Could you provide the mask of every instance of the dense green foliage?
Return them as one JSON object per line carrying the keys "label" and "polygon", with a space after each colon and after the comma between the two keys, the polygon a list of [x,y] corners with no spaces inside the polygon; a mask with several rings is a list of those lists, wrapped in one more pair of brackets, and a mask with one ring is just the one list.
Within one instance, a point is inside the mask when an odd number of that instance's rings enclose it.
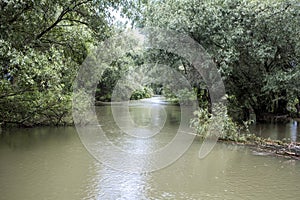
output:
{"label": "dense green foliage", "polygon": [[241,132],[242,127],[240,127],[234,122],[233,122],[232,118],[228,116],[227,112],[224,112],[224,109],[220,109],[213,114],[215,115],[213,115],[206,109],[200,108],[200,109],[194,112],[195,117],[191,122],[191,126],[195,128],[198,135],[204,138],[211,134],[210,129],[212,132],[212,127],[216,127],[221,126],[217,131],[219,135],[218,136],[219,138],[227,140],[238,141],[242,135]]}
{"label": "dense green foliage", "polygon": [[[157,26],[170,29],[178,32],[187,34],[202,45],[208,52],[216,64],[224,80],[230,106],[229,113],[237,119],[247,119],[249,116],[249,112],[254,111],[258,120],[263,120],[266,113],[272,113],[276,115],[288,114],[288,103],[294,108],[295,101],[299,96],[299,88],[300,36],[300,11],[297,1],[291,0],[287,1],[277,0],[260,1],[250,0],[218,0],[210,1],[206,0],[202,1],[183,0],[165,1],[150,1],[145,2],[140,10],[141,14],[135,14],[143,16],[137,23],[140,26]],[[193,75],[195,71],[189,71],[189,68],[185,68],[185,73]]]}
{"label": "dense green foliage", "polygon": [[36,1],[28,0],[6,0],[0,2],[0,71],[1,75],[0,84],[0,124],[16,124],[28,126],[39,124],[63,124],[71,122],[70,114],[71,108],[72,80],[73,82],[78,68],[87,55],[89,48],[106,38],[111,34],[111,26],[109,10],[117,5],[118,1],[96,1],[90,0],[82,1],[60,0],[56,1],[48,0],[40,0]]}
{"label": "dense green foliage", "polygon": [[145,87],[144,88],[137,90],[133,91],[133,92],[130,98],[132,100],[137,100],[145,98],[149,98],[153,96],[153,92],[151,88]]}
{"label": "dense green foliage", "polygon": [[[135,78],[139,77],[140,73],[135,71],[136,68],[142,64],[143,56],[137,54],[140,52],[123,52],[126,54],[123,56],[121,56],[115,59],[104,71],[99,82],[95,96],[96,100],[101,101],[111,101],[113,91],[118,84],[122,84],[121,88],[125,88],[129,89],[132,93],[131,99],[137,100],[138,99],[151,97],[154,93],[149,88],[138,84],[136,85],[134,81],[125,81],[121,80],[128,78],[128,76],[132,77],[135,81]],[[120,96],[122,96],[126,99],[129,99],[131,97],[127,97],[127,89],[122,91],[118,91]],[[130,35],[124,36],[125,38],[128,37],[127,39],[135,39]]]}
{"label": "dense green foliage", "polygon": [[[247,120],[251,112],[255,113],[258,120],[264,120],[266,114],[279,115],[285,115],[295,111],[295,104],[300,102],[300,10],[296,0],[269,0],[260,2],[256,0],[205,0],[201,1],[189,0],[144,0],[140,1],[96,0],[60,0],[56,1],[48,0],[5,0],[0,2],[0,124],[16,124],[30,126],[41,124],[65,124],[71,122],[70,114],[71,108],[72,84],[79,66],[83,62],[90,50],[100,42],[111,36],[116,29],[112,24],[110,10],[114,8],[120,8],[132,21],[138,27],[152,26],[161,27],[188,35],[203,46],[211,56],[223,78],[226,88],[229,104],[228,114],[239,121]],[[112,63],[105,71],[99,83],[96,93],[96,100],[106,101],[111,99],[112,92],[119,79],[130,70],[145,63],[167,64],[180,72],[189,80],[198,96],[201,107],[210,111],[211,107],[208,89],[205,85],[200,75],[196,73],[191,63],[164,50],[148,50],[137,55],[128,54]],[[137,89],[133,94],[132,99],[147,97],[149,92],[144,90],[142,85],[141,90]],[[164,94],[172,99],[172,95],[165,86]],[[185,91],[181,91],[180,96],[187,97],[191,96]]]}

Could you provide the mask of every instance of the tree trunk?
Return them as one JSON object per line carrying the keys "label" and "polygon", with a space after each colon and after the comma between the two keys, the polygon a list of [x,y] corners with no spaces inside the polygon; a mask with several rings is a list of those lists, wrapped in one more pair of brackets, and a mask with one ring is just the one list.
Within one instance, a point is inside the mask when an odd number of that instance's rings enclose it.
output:
{"label": "tree trunk", "polygon": [[283,115],[288,113],[287,106],[288,103],[286,91],[282,91],[280,95],[280,99],[278,100],[273,112],[276,115]]}

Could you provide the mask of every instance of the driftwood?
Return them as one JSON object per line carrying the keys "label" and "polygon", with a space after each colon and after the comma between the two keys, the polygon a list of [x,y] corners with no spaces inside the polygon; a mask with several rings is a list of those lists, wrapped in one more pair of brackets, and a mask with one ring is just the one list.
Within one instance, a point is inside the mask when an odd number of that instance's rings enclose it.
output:
{"label": "driftwood", "polygon": [[296,143],[284,144],[278,144],[270,142],[267,142],[267,143],[256,146],[258,147],[258,150],[265,151],[278,155],[283,156],[300,160],[300,143]]}
{"label": "driftwood", "polygon": [[238,142],[219,138],[219,142],[221,142],[233,144],[241,146],[248,146],[252,151],[254,155],[265,156],[271,155],[272,156],[279,156],[296,160],[300,160],[300,142],[284,143],[281,141],[275,141],[263,140],[259,142],[258,141],[254,141]]}

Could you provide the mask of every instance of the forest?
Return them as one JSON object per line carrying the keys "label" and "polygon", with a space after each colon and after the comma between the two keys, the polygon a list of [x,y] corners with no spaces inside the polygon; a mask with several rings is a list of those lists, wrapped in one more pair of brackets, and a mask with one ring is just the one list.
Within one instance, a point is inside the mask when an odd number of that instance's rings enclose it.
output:
{"label": "forest", "polygon": [[0,200],[41,200],[87,200],[91,199],[146,200],[214,199],[299,200],[300,158],[300,0],[0,0]]}
{"label": "forest", "polygon": [[[283,121],[291,117],[299,117],[300,105],[300,14],[299,3],[295,0],[270,0],[266,1],[248,0],[205,0],[201,1],[185,0],[140,0],[136,1],[118,0],[60,0],[56,1],[48,0],[2,0],[0,4],[0,70],[1,74],[0,85],[0,126],[18,126],[61,125],[72,124],[71,108],[72,104],[73,82],[80,66],[93,48],[113,35],[129,28],[162,27],[172,31],[186,34],[195,40],[209,53],[217,67],[225,84],[229,115],[237,123],[249,120],[251,115],[255,114],[256,120],[268,122],[276,120]],[[192,64],[177,56],[164,51],[156,50],[140,52],[136,55],[128,54],[122,58],[114,61],[101,77],[96,94],[95,100],[110,101],[112,90],[120,76],[132,66],[141,65],[147,61],[160,64],[166,64],[177,70],[189,79],[196,91],[200,106],[209,110],[210,104],[209,92],[202,79],[199,75],[195,75]],[[136,99],[148,97],[157,92],[158,86],[146,86],[136,91],[132,98]],[[117,10],[123,18],[129,19],[127,24],[114,23],[115,17],[111,10]],[[180,70],[178,66],[183,66],[185,70]],[[173,95],[165,93],[166,97]]]}

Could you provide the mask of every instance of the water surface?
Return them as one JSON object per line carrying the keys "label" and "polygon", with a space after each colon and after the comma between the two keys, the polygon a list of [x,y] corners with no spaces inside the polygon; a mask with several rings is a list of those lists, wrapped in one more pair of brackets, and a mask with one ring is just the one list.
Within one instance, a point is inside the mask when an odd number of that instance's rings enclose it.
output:
{"label": "water surface", "polygon": [[[201,143],[200,139],[196,139],[187,152],[175,163],[161,170],[152,173],[130,174],[112,169],[95,160],[87,151],[82,144],[74,127],[17,129],[3,130],[0,136],[0,199],[6,200],[59,199],[69,200],[84,199],[126,199],[130,200],[153,199],[253,199],[261,200],[286,199],[298,199],[300,192],[299,184],[300,176],[300,162],[269,156],[258,156],[253,154],[249,148],[218,143],[209,156],[202,160],[198,159],[198,153]],[[180,122],[180,111],[178,106],[165,106],[166,121],[162,130],[162,134],[158,134],[152,139],[137,140],[136,138],[126,136],[115,124],[111,112],[110,106],[97,107],[97,114],[100,122],[108,137],[114,144],[133,152],[147,152],[163,146],[172,140]],[[149,117],[153,117],[143,105],[135,105],[130,108],[132,118],[138,124],[144,125],[148,123]],[[120,165],[124,162],[130,162],[120,158]],[[158,120],[165,114],[158,114]]]}
{"label": "water surface", "polygon": [[288,123],[258,123],[254,125],[250,126],[250,131],[258,136],[265,138],[269,138],[275,140],[284,140],[288,142],[291,141],[291,142],[300,141],[300,122],[293,120],[292,120]]}

